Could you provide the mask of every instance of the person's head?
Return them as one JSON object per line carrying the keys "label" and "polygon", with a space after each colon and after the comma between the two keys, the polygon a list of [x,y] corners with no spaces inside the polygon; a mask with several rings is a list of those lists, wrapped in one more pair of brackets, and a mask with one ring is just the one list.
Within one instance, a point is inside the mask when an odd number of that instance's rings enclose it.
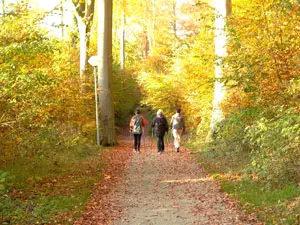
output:
{"label": "person's head", "polygon": [[159,116],[163,115],[163,112],[160,108],[157,112],[157,116]]}
{"label": "person's head", "polygon": [[140,110],[138,109],[136,109],[135,113],[138,114],[140,114]]}
{"label": "person's head", "polygon": [[176,110],[176,113],[180,113],[181,111],[180,107],[179,109],[178,107]]}

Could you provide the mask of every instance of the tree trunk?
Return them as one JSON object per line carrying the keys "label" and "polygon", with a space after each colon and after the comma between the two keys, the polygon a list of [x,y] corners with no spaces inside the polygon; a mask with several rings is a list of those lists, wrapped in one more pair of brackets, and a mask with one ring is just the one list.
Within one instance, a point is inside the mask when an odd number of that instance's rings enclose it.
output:
{"label": "tree trunk", "polygon": [[6,15],[5,6],[5,0],[1,0],[2,2],[2,9],[3,17],[7,16]]}
{"label": "tree trunk", "polygon": [[152,15],[150,19],[148,19],[152,22],[151,23],[149,26],[149,48],[151,52],[154,49],[155,45],[155,37],[156,21],[156,11],[155,0],[151,0]]}
{"label": "tree trunk", "polygon": [[61,25],[60,23],[61,29],[61,37],[63,38],[65,37],[65,33],[64,28],[65,28],[64,21],[64,0],[60,0],[60,4],[61,18]]}
{"label": "tree trunk", "polygon": [[176,6],[176,1],[173,1],[172,6],[172,12],[171,10],[172,16],[172,20],[170,22],[172,26],[175,37],[176,38],[178,38],[177,33],[177,21]]}
{"label": "tree trunk", "polygon": [[125,32],[126,16],[126,3],[124,3],[123,6],[122,16],[121,21],[122,19],[121,23],[121,27],[120,44],[120,63],[121,69],[125,69]]}
{"label": "tree trunk", "polygon": [[143,32],[143,54],[144,58],[147,58],[148,57],[149,49],[149,43],[148,36],[149,38],[148,33],[147,27],[146,27]]}
{"label": "tree trunk", "polygon": [[80,1],[75,2],[75,3],[71,0],[69,0],[70,4],[74,7],[74,11],[78,26],[80,41],[80,72],[81,90],[84,94],[87,90],[87,74],[88,58],[89,42],[90,44],[89,38],[89,34],[90,32],[93,19],[94,11],[95,0],[90,0],[82,2]]}
{"label": "tree trunk", "polygon": [[219,80],[223,77],[223,72],[220,63],[222,57],[226,56],[226,43],[225,24],[226,24],[225,20],[226,16],[230,14],[231,10],[231,0],[225,0],[219,1],[215,0],[215,5],[214,3],[215,11],[215,53],[217,58],[215,65],[215,79],[216,77],[214,92],[213,108],[211,122],[210,126],[211,130],[211,136],[216,132],[216,127],[217,123],[223,119],[223,114],[220,105],[224,97],[225,93],[224,84]]}
{"label": "tree trunk", "polygon": [[100,61],[98,68],[98,78],[100,92],[99,95],[99,99],[101,110],[101,116],[100,143],[105,146],[111,146],[116,144],[115,120],[114,117],[114,110],[112,98],[112,34],[112,0],[99,0],[98,25],[98,54]]}
{"label": "tree trunk", "polygon": [[80,40],[80,74],[81,88],[84,93],[86,90],[87,74],[87,68],[88,52],[87,39],[87,35],[86,30],[87,32],[87,27],[82,18],[78,17],[77,19],[78,23],[79,34]]}

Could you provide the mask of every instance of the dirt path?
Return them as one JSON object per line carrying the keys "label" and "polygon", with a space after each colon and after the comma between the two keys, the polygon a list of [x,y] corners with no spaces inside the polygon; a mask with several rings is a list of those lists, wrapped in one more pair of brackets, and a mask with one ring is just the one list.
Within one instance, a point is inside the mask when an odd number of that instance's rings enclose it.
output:
{"label": "dirt path", "polygon": [[101,224],[108,224],[121,225],[125,224],[144,225],[156,225],[211,224],[215,225],[222,224],[259,224],[250,216],[245,215],[227,195],[221,192],[216,182],[202,169],[200,165],[193,160],[187,150],[182,148],[180,152],[176,153],[171,146],[171,141],[169,140],[168,147],[163,154],[156,153],[156,143],[148,138],[143,139],[141,153],[133,153],[132,148],[132,141],[130,137],[121,136],[120,139],[120,146],[106,150],[106,160],[109,164],[104,172],[104,176],[100,183],[96,185],[92,198],[87,205],[85,214],[75,223],[76,225]]}

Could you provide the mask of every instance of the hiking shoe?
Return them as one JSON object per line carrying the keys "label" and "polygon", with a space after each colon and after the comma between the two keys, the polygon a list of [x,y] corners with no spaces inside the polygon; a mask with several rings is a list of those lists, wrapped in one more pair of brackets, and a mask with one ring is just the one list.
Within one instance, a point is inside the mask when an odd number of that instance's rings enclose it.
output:
{"label": "hiking shoe", "polygon": [[133,149],[133,152],[137,152],[136,149]]}
{"label": "hiking shoe", "polygon": [[176,148],[176,152],[179,152],[179,148],[180,147]]}

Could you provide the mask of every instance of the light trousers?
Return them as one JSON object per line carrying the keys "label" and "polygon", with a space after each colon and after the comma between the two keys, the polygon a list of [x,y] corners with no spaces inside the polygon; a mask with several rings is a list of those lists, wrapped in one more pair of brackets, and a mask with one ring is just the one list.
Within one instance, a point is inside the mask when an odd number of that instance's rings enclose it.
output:
{"label": "light trousers", "polygon": [[183,130],[179,130],[173,129],[172,132],[174,139],[174,144],[175,148],[179,148],[180,146],[181,141],[181,137]]}

